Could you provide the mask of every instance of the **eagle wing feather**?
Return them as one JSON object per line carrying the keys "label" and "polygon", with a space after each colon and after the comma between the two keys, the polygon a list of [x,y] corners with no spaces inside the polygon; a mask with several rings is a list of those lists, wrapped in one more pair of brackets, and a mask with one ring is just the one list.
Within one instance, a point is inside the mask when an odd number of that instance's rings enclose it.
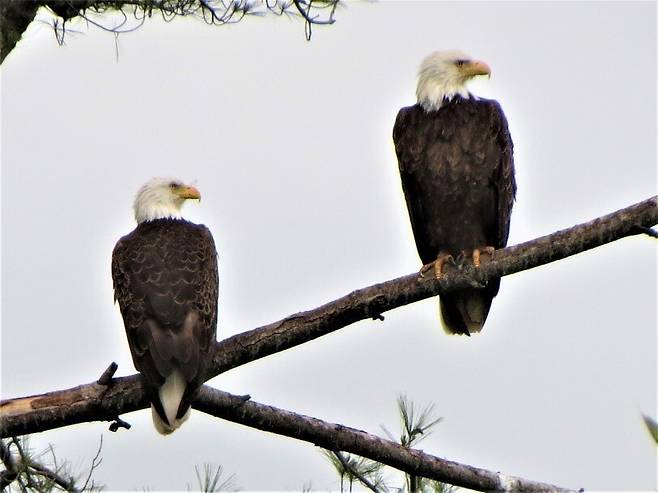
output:
{"label": "eagle wing feather", "polygon": [[189,407],[189,398],[204,381],[210,358],[209,350],[216,337],[218,287],[217,256],[212,236],[206,227],[181,220],[162,219],[140,224],[136,229],[117,243],[112,256],[112,271],[115,299],[119,304],[135,366],[142,375],[147,393],[160,417],[166,419],[157,391],[174,371],[180,371],[187,385],[177,413],[178,418],[184,415]]}

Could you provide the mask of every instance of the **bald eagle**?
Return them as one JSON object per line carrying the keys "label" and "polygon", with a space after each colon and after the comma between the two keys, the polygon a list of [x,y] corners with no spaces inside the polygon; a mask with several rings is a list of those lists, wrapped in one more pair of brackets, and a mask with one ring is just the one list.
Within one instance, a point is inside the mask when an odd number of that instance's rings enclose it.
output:
{"label": "bald eagle", "polygon": [[[513,158],[513,146],[505,116],[497,101],[473,97],[464,86],[474,76],[491,74],[488,65],[457,51],[439,51],[426,56],[420,67],[417,88],[417,104],[400,109],[393,130],[393,137],[403,189],[419,256],[424,265],[433,263],[437,277],[441,277],[443,264],[471,257],[475,266],[479,266],[481,253],[492,255],[494,250],[505,246],[508,239],[511,211],[516,191]],[[482,329],[492,302],[499,289],[500,279],[492,279],[483,287],[455,291],[440,295],[440,312],[444,328],[448,333],[469,335]]]}
{"label": "bald eagle", "polygon": [[180,210],[186,199],[200,199],[200,191],[175,179],[155,178],[148,182],[138,191],[134,203],[134,211],[137,227],[117,242],[112,255],[112,272],[115,300],[119,304],[134,364],[141,374],[145,390],[151,404],[152,416],[156,430],[163,434],[170,434],[189,417],[190,399],[204,381],[216,335],[218,290],[217,255],[212,235],[204,225],[198,225],[181,218]]}

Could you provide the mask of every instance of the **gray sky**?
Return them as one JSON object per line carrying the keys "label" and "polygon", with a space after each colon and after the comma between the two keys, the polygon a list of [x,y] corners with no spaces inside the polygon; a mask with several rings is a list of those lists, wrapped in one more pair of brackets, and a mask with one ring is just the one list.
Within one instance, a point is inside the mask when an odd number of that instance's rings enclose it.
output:
{"label": "gray sky", "polygon": [[[419,266],[398,175],[390,131],[399,107],[414,103],[415,73],[420,60],[434,49],[459,48],[490,64],[493,78],[472,83],[472,92],[501,102],[514,140],[519,191],[512,218],[510,245],[608,213],[656,194],[656,3],[385,2],[352,4],[338,12],[335,26],[315,30],[312,42],[305,43],[302,24],[268,16],[217,29],[188,18],[167,24],[154,18],[135,33],[119,36],[117,62],[113,35],[77,22],[61,48],[47,25],[34,23],[2,68],[2,398],[66,388],[95,380],[111,361],[117,361],[121,376],[134,373],[118,309],[112,302],[110,255],[116,240],[134,227],[131,206],[136,189],[151,176],[175,176],[198,183],[204,201],[186,205],[186,218],[210,226],[220,253],[219,339],[325,303],[356,289],[415,271]],[[432,402],[444,420],[422,446],[427,453],[510,474],[588,490],[648,490],[656,488],[656,450],[641,422],[641,412],[656,416],[656,244],[648,238],[636,237],[504,279],[483,333],[470,339],[446,336],[439,326],[436,298],[388,312],[385,322],[365,321],[305,345],[245,366],[210,381],[213,386],[283,408],[381,434],[380,424],[397,431],[396,396],[403,392],[420,406]],[[51,444],[78,469],[86,467],[103,435],[103,463],[95,476],[111,490],[181,489],[194,480],[194,464],[221,463],[243,489],[338,489],[338,479],[316,447],[194,413],[182,429],[166,439],[155,433],[147,410],[122,417],[134,425],[130,432],[108,433],[106,423],[84,424],[33,436],[35,449]]]}

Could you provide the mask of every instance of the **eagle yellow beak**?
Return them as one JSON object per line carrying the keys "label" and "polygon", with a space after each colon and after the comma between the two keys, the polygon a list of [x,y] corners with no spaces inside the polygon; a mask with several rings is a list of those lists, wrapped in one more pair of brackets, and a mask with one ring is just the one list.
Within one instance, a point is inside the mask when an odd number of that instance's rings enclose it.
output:
{"label": "eagle yellow beak", "polygon": [[183,199],[194,199],[201,200],[201,195],[198,189],[192,186],[182,186],[178,192],[178,196]]}
{"label": "eagle yellow beak", "polygon": [[485,62],[479,61],[473,61],[463,65],[462,71],[466,76],[471,77],[479,75],[486,75],[490,76],[491,70],[489,66]]}

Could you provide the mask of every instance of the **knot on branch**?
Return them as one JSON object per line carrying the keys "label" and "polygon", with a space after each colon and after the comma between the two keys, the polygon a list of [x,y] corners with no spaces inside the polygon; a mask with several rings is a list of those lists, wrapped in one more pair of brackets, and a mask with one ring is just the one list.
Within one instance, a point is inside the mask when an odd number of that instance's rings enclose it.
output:
{"label": "knot on branch", "polygon": [[387,297],[383,294],[378,294],[368,300],[364,308],[365,308],[366,315],[374,320],[379,320],[383,322],[384,318],[381,313],[385,310],[388,303]]}

